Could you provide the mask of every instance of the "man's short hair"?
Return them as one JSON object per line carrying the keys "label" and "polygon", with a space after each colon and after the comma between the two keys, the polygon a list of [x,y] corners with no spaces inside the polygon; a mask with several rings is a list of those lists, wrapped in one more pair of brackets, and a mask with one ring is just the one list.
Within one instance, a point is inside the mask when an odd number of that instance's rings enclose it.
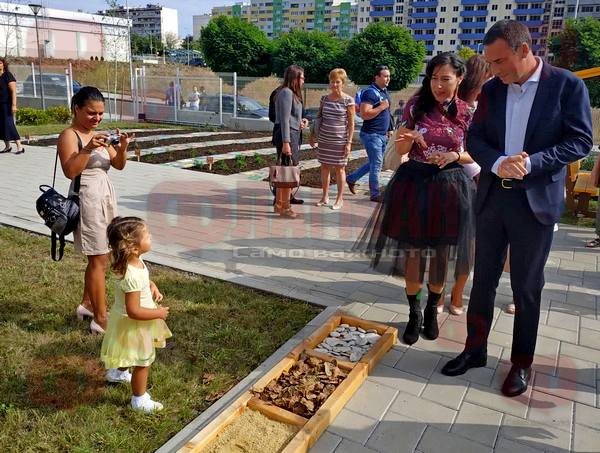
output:
{"label": "man's short hair", "polygon": [[498,39],[503,39],[515,52],[523,43],[527,43],[530,48],[532,44],[532,41],[530,33],[527,27],[523,24],[515,20],[500,20],[493,25],[484,36],[483,41],[483,45],[490,45]]}
{"label": "man's short hair", "polygon": [[381,71],[385,70],[389,70],[389,67],[386,65],[379,65],[375,67],[374,76],[380,76]]}

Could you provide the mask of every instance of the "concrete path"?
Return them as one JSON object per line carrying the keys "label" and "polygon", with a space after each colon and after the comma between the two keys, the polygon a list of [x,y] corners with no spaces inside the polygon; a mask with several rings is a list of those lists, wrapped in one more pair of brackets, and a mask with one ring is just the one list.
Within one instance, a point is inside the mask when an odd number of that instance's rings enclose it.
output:
{"label": "concrete path", "polygon": [[[533,385],[526,394],[514,399],[504,398],[498,389],[509,367],[512,317],[501,312],[502,305],[511,301],[510,281],[504,277],[500,283],[487,367],[468,372],[463,378],[445,378],[438,371],[448,358],[461,350],[465,334],[465,317],[440,316],[441,336],[436,342],[421,339],[410,349],[400,343],[392,349],[319,440],[312,452],[522,452],[600,452],[600,321],[598,309],[600,292],[599,250],[584,249],[584,241],[593,238],[593,230],[562,225],[555,238],[547,268]],[[297,220],[282,220],[273,214],[266,183],[249,180],[246,176],[221,176],[129,161],[124,172],[110,171],[119,197],[121,215],[137,215],[147,219],[155,241],[151,261],[308,301],[326,307],[342,306],[348,312],[369,319],[390,323],[403,331],[408,316],[402,281],[371,272],[368,261],[349,251],[375,206],[363,195],[347,197],[342,211],[314,207],[321,191],[302,188],[299,195],[308,202],[297,209],[302,215]],[[47,233],[34,208],[40,185],[52,182],[53,149],[29,146],[25,155],[0,155],[0,223]],[[265,364],[160,450],[169,451],[176,448],[267,368]],[[270,359],[271,363],[319,324],[316,320]],[[67,182],[59,175],[58,191],[66,192]]]}

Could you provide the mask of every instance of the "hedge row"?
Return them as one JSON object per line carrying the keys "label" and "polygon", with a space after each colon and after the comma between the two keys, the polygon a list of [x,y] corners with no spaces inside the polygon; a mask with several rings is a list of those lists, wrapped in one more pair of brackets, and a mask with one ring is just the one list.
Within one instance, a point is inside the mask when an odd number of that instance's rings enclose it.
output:
{"label": "hedge row", "polygon": [[67,107],[61,106],[56,106],[43,110],[27,107],[16,110],[16,121],[18,125],[41,125],[51,123],[67,123],[71,118],[71,112]]}

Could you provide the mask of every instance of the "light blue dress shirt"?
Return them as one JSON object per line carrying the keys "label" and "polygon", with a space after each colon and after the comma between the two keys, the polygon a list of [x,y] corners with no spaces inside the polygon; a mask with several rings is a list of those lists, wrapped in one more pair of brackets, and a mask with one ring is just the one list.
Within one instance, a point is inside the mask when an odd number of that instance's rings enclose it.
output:
{"label": "light blue dress shirt", "polygon": [[[506,114],[505,149],[505,156],[499,157],[492,167],[492,172],[498,175],[498,169],[500,165],[508,156],[520,154],[523,150],[528,121],[539,83],[543,64],[540,58],[535,57],[538,63],[536,70],[526,82],[521,85],[514,83],[507,86]],[[528,157],[525,162],[527,172],[530,173],[531,169],[531,163]]]}

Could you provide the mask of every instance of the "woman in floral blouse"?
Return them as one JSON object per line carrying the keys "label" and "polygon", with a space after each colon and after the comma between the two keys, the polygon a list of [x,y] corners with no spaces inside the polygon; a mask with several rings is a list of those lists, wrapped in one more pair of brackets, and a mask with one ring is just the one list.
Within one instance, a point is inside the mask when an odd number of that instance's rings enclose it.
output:
{"label": "woman in floral blouse", "polygon": [[[406,344],[414,344],[417,340],[422,326],[425,338],[434,339],[438,337],[437,311],[436,306],[443,292],[449,265],[453,262],[456,275],[471,271],[473,256],[474,220],[473,205],[476,184],[463,171],[461,162],[470,159],[464,151],[464,141],[472,116],[467,104],[457,97],[458,87],[465,75],[465,63],[453,53],[442,53],[431,59],[426,68],[426,76],[419,92],[409,100],[404,109],[402,125],[407,129],[398,136],[397,143],[413,142],[408,153],[409,161],[399,168],[386,189],[384,203],[377,208],[357,245],[372,256],[374,267],[405,278],[407,296],[410,307],[409,320],[403,337]],[[425,270],[428,270],[428,296],[423,315],[420,303]]]}

